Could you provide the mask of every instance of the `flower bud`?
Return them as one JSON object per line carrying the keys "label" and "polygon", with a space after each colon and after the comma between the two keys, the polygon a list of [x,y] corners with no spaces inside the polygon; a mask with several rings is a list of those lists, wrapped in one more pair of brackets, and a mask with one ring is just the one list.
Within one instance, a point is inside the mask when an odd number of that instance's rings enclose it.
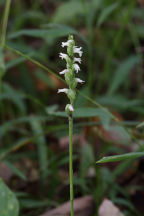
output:
{"label": "flower bud", "polygon": [[75,43],[73,39],[73,36],[71,35],[69,35],[69,38],[68,38],[70,42],[68,47],[67,48],[67,52],[70,57],[73,57],[74,53],[73,51],[74,49]]}
{"label": "flower bud", "polygon": [[67,104],[65,108],[65,110],[68,116],[71,116],[74,111],[73,106],[71,104]]}

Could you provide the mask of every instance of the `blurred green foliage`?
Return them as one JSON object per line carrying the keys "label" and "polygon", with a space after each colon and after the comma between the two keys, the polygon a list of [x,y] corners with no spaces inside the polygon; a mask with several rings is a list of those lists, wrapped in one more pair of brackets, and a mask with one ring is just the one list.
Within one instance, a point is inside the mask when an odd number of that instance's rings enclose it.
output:
{"label": "blurred green foliage", "polygon": [[[1,139],[0,144],[1,149],[0,160],[7,164],[17,178],[10,186],[15,190],[20,203],[20,216],[26,215],[30,216],[39,215],[47,208],[55,207],[69,199],[69,194],[67,189],[68,179],[62,178],[59,171],[68,170],[68,149],[58,149],[62,138],[68,135],[67,124],[63,110],[67,101],[63,95],[57,95],[57,89],[65,84],[58,78],[58,74],[65,66],[58,56],[61,51],[61,42],[66,40],[68,34],[73,34],[78,45],[82,46],[84,53],[79,77],[85,80],[85,85],[80,89],[76,102],[75,124],[74,129],[75,135],[84,136],[85,144],[81,146],[81,140],[74,148],[74,159],[75,175],[74,180],[76,197],[89,194],[94,197],[97,211],[102,199],[106,196],[123,208],[125,215],[140,215],[131,202],[129,191],[122,186],[117,180],[127,170],[134,165],[134,159],[131,163],[125,162],[115,167],[111,173],[111,167],[105,166],[95,166],[95,161],[104,155],[111,153],[116,154],[131,151],[130,147],[134,142],[137,150],[143,151],[143,128],[135,133],[135,126],[143,120],[144,108],[143,95],[144,91],[143,84],[143,74],[144,10],[139,3],[134,0],[120,0],[116,2],[112,0],[70,0],[66,1],[62,0],[25,1],[14,0],[10,9],[5,49],[0,52],[0,74],[4,74],[0,96],[0,135]],[[119,142],[108,140],[102,132],[101,127],[110,133],[114,132],[118,136]],[[31,171],[36,172],[36,180],[31,180],[29,175],[23,166],[26,163],[32,163]],[[5,2],[0,0],[0,18],[2,21]],[[18,168],[16,163],[20,163],[22,167]],[[27,185],[23,188],[15,185]],[[101,139],[101,145],[98,144],[98,139]],[[121,119],[116,123],[115,118]],[[34,190],[30,187],[34,183]],[[91,132],[87,136],[87,130]]]}

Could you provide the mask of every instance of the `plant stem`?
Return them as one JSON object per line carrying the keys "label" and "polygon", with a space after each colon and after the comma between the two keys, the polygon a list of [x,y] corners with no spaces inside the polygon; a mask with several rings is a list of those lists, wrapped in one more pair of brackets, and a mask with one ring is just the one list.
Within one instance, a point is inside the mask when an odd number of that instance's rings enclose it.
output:
{"label": "plant stem", "polygon": [[70,196],[71,212],[71,216],[74,216],[73,199],[74,201],[73,188],[73,148],[72,143],[73,127],[73,119],[70,115],[69,117],[69,168],[70,184]]}
{"label": "plant stem", "polygon": [[10,8],[11,0],[7,0],[6,2],[4,14],[2,27],[1,42],[1,46],[4,47],[5,46],[6,34],[7,27],[8,19]]}
{"label": "plant stem", "polygon": [[1,46],[4,47],[6,38],[6,33],[8,20],[9,12],[10,8],[11,0],[7,0],[6,2],[4,14],[3,21],[2,29],[1,40]]}
{"label": "plant stem", "polygon": [[[3,51],[5,44],[6,38],[6,34],[8,19],[10,8],[11,0],[7,0],[5,6],[4,14],[3,17],[2,28],[0,42],[1,42],[0,47],[0,93],[2,90],[2,79],[5,73],[5,67],[4,56]],[[0,102],[1,114],[2,118],[2,122],[4,122],[5,118],[5,114],[4,114],[5,112],[4,107],[2,102]]]}

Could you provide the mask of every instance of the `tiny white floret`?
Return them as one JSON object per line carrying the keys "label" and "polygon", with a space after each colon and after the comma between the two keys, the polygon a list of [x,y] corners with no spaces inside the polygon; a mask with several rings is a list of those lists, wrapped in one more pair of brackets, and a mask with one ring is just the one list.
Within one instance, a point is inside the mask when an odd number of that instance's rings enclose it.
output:
{"label": "tiny white floret", "polygon": [[80,69],[79,65],[78,64],[74,64],[74,68],[76,71],[77,74]]}
{"label": "tiny white floret", "polygon": [[72,105],[70,104],[68,107],[71,112],[74,112],[74,109]]}
{"label": "tiny white floret", "polygon": [[74,62],[82,63],[81,62],[81,58],[74,58]]}
{"label": "tiny white floret", "polygon": [[77,82],[82,84],[82,83],[86,82],[78,78],[76,78]]}
{"label": "tiny white floret", "polygon": [[74,41],[73,40],[69,40],[66,42],[62,42],[62,46],[61,44],[62,47],[69,46],[70,43]]}
{"label": "tiny white floret", "polygon": [[83,52],[81,51],[82,47],[79,47],[79,48],[76,46],[74,46],[74,53],[78,53],[81,58]]}
{"label": "tiny white floret", "polygon": [[59,57],[66,60],[67,56],[67,54],[61,53],[60,52]]}
{"label": "tiny white floret", "polygon": [[68,71],[69,70],[65,69],[62,71],[58,73],[60,74],[64,74],[68,72]]}
{"label": "tiny white floret", "polygon": [[68,89],[66,88],[62,88],[64,89],[58,89],[58,93],[67,93],[68,91]]}

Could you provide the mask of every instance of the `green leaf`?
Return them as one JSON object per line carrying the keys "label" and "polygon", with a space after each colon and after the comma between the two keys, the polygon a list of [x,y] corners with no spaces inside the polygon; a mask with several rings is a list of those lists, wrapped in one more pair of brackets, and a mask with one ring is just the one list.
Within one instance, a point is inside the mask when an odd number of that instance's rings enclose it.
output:
{"label": "green leaf", "polygon": [[27,10],[29,11],[25,11],[25,13],[19,13],[19,19],[15,19],[14,21],[15,21],[13,24],[13,29],[21,29],[22,27],[23,26],[24,26],[26,22],[30,24],[37,23],[37,25],[42,24],[40,23],[45,22],[45,18],[46,18],[44,14],[45,13],[41,13],[43,12],[36,10],[38,11]]}
{"label": "green leaf", "polygon": [[144,36],[144,29],[143,25],[139,25],[135,26],[135,29],[139,36],[143,38]]}
{"label": "green leaf", "polygon": [[54,42],[56,38],[67,36],[70,34],[75,34],[79,36],[85,43],[87,43],[87,39],[81,34],[73,28],[66,25],[58,24],[46,24],[48,25],[44,25],[44,27],[39,29],[23,29],[10,34],[8,38],[10,39],[14,39],[18,37],[24,36],[28,36],[36,38],[41,38],[45,40],[46,42],[50,44]]}
{"label": "green leaf", "polygon": [[[141,7],[142,8],[138,7],[137,7],[133,10],[133,14],[132,15],[135,20],[135,18],[138,19],[144,20],[143,12],[143,8]],[[135,27],[136,27],[136,26],[135,25]]]}
{"label": "green leaf", "polygon": [[134,159],[144,156],[144,152],[131,152],[133,153],[129,153],[118,155],[112,156],[104,157],[95,163],[100,163],[115,162],[120,161],[128,159]]}
{"label": "green leaf", "polygon": [[10,168],[12,172],[20,178],[25,181],[27,180],[26,176],[15,166],[11,163],[7,161],[5,161],[5,164]]}
{"label": "green leaf", "polygon": [[140,58],[137,56],[131,56],[122,63],[120,65],[117,69],[112,80],[110,88],[108,93],[110,94],[114,94],[119,87],[127,78],[133,67],[139,62]]}
{"label": "green leaf", "polygon": [[[110,114],[99,108],[81,107],[83,108],[76,108],[73,115],[74,118],[82,118],[97,117],[95,116],[99,117],[101,122],[104,126],[106,128],[108,127],[110,120],[112,116]],[[61,117],[67,117],[67,114],[64,112],[58,112],[54,110],[49,110],[49,108],[46,109],[46,110],[48,114]]]}
{"label": "green leaf", "polygon": [[70,27],[65,25],[47,25],[47,28],[43,29],[24,29],[13,33],[9,35],[9,39],[14,39],[18,37],[25,36],[23,35],[28,36],[36,38],[41,38],[45,40],[46,42],[50,44],[54,42],[54,40],[60,37],[62,37],[66,36],[70,34],[75,34],[79,36],[83,41],[87,42],[84,36],[83,36],[73,28]]}
{"label": "green leaf", "polygon": [[0,83],[1,81],[1,80],[5,73],[5,66],[3,52],[1,46],[0,48]]}
{"label": "green leaf", "polygon": [[0,100],[11,100],[24,114],[26,110],[26,109],[24,101],[24,96],[17,90],[16,90],[9,85],[8,84],[4,84],[3,87],[3,93],[0,94]]}
{"label": "green leaf", "polygon": [[90,166],[92,165],[92,162],[93,164],[95,160],[94,159],[94,153],[92,148],[91,145],[87,144],[85,144],[85,145],[81,150],[81,157],[80,170],[80,174],[81,178],[85,178],[86,175]]}
{"label": "green leaf", "polygon": [[5,2],[5,0],[0,0],[0,5],[3,5]]}
{"label": "green leaf", "polygon": [[48,41],[54,38],[65,36],[69,34],[70,33],[74,34],[75,32],[75,31],[67,27],[60,28],[44,29],[24,29],[11,34],[9,37],[10,39],[14,39],[16,38],[24,35],[33,37],[38,38],[42,38],[46,40],[47,41]]}
{"label": "green leaf", "polygon": [[[27,60],[23,57],[20,57],[13,59],[6,63],[6,70],[10,69],[26,61]],[[34,53],[30,53],[29,56],[32,57],[34,56]]]}
{"label": "green leaf", "polygon": [[72,19],[78,15],[83,13],[83,9],[82,5],[80,1],[68,1],[64,3],[59,7],[58,8],[55,13],[52,19],[52,22],[57,23],[64,23],[68,22]]}
{"label": "green leaf", "polygon": [[141,123],[137,125],[137,128],[144,127],[144,122],[141,122]]}
{"label": "green leaf", "polygon": [[103,105],[104,106],[108,106],[121,111],[122,110],[126,111],[127,110],[134,109],[132,108],[139,106],[137,105],[141,105],[141,101],[137,99],[131,100],[122,95],[116,94],[112,95],[102,95],[99,97],[97,97],[97,102]]}
{"label": "green leaf", "polygon": [[109,134],[107,138],[107,140],[111,142],[112,143],[118,143],[124,145],[129,145],[131,140],[131,138],[129,134],[124,127],[122,127],[116,124],[112,125],[109,125],[108,129],[105,129],[105,133],[108,133]]}
{"label": "green leaf", "polygon": [[48,150],[46,141],[45,137],[43,133],[43,129],[41,123],[42,122],[37,119],[33,119],[30,123],[33,131],[34,133],[34,135],[41,134],[42,134],[41,136],[37,137],[36,141],[35,142],[37,143],[38,151],[39,167],[40,165],[41,176],[42,180],[44,180],[46,176],[46,171],[48,167]]}
{"label": "green leaf", "polygon": [[21,198],[20,203],[23,209],[24,208],[30,209],[34,208],[38,208],[52,206],[57,206],[57,203],[52,201],[53,200],[42,200],[42,201],[31,199],[22,199]]}
{"label": "green leaf", "polygon": [[36,77],[50,87],[50,88],[55,89],[56,87],[57,86],[53,83],[48,74],[43,71],[39,69],[38,68],[35,72]]}
{"label": "green leaf", "polygon": [[25,117],[21,117],[13,120],[6,121],[4,124],[0,125],[0,137],[4,136],[7,132],[13,130],[17,128],[17,130],[19,126],[17,127],[17,124],[25,123],[29,123],[27,124],[32,123],[30,122],[34,119],[38,120],[36,119],[43,121],[48,121],[51,119],[47,116],[23,116]]}
{"label": "green leaf", "polygon": [[118,3],[115,3],[107,7],[103,10],[102,11],[102,12],[98,20],[97,25],[99,26],[106,20],[109,15],[111,15],[112,12],[118,7]]}
{"label": "green leaf", "polygon": [[14,193],[3,183],[2,179],[0,179],[0,215],[3,216],[18,216],[19,212],[19,204],[17,199]]}

